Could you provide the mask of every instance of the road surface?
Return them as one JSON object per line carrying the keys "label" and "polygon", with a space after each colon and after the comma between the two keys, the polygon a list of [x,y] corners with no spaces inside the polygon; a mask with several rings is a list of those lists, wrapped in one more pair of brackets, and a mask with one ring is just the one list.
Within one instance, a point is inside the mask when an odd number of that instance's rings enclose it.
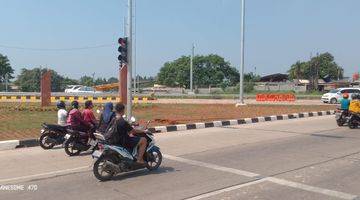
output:
{"label": "road surface", "polygon": [[183,132],[160,133],[155,137],[165,157],[161,168],[153,173],[143,170],[120,175],[107,182],[99,182],[93,175],[91,170],[92,160],[89,155],[83,155],[76,157],[67,157],[62,149],[50,150],[46,151],[36,147],[5,151],[0,152],[0,199],[14,200],[29,199],[50,199],[54,200],[73,199],[81,200],[90,199],[134,199],[161,200],[178,199],[193,200],[204,199],[208,200],[223,199],[314,199],[318,200],[339,199],[357,199],[360,194],[360,129],[352,130],[346,127],[337,128],[333,116],[321,117],[217,128],[201,129]]}

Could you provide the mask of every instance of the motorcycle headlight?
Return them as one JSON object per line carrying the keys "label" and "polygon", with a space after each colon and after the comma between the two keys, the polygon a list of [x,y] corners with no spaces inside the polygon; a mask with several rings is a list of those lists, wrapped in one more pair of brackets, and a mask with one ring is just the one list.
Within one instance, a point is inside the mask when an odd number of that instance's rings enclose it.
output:
{"label": "motorcycle headlight", "polygon": [[41,129],[40,133],[41,132],[42,135],[45,131],[44,129]]}

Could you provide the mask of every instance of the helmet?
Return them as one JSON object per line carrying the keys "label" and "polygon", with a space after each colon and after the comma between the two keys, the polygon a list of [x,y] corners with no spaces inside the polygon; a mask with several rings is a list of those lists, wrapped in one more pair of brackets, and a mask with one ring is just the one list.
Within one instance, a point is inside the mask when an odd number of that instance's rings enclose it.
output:
{"label": "helmet", "polygon": [[348,93],[344,93],[343,96],[344,99],[348,99],[349,98],[349,94]]}
{"label": "helmet", "polygon": [[66,106],[64,101],[58,101],[56,105],[58,109],[65,109]]}
{"label": "helmet", "polygon": [[72,107],[78,109],[79,105],[78,101],[72,101],[71,104]]}

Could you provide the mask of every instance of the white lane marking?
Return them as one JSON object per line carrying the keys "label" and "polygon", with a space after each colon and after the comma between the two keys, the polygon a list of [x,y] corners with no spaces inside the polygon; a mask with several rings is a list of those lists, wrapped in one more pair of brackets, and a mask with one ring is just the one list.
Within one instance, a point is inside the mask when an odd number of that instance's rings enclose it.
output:
{"label": "white lane marking", "polygon": [[289,181],[272,177],[265,178],[265,180],[267,180],[277,184],[295,188],[300,189],[307,191],[323,194],[329,196],[335,197],[343,199],[352,200],[356,199],[358,197],[355,195],[349,194],[337,191],[321,188],[308,185],[300,183]]}
{"label": "white lane marking", "polygon": [[[322,194],[347,200],[354,200],[358,198],[358,196],[354,195],[333,190],[326,189],[295,182],[277,178],[271,177],[263,177],[262,179],[256,180],[254,184],[259,183],[265,181],[269,181],[277,184],[295,188],[316,193]],[[204,167],[220,171],[227,172],[248,177],[259,177],[262,175],[246,171],[221,166],[203,162],[187,159],[175,156],[167,155],[162,155],[167,159],[176,161],[188,164],[197,166]],[[221,193],[228,192],[226,189],[219,190],[204,194],[194,197],[196,199],[186,199],[189,200],[194,200],[201,199],[219,194]],[[248,185],[253,185],[252,182],[249,182]],[[233,186],[229,188],[236,187],[237,186]],[[235,190],[234,188],[229,190]],[[239,184],[238,187],[241,188]]]}
{"label": "white lane marking", "polygon": [[90,169],[90,167],[88,166],[84,166],[80,167],[68,169],[55,171],[45,173],[29,175],[25,176],[18,177],[5,179],[0,179],[0,183],[7,182],[23,180],[34,178],[38,178],[51,175],[52,176],[60,175],[65,174],[71,172],[76,172],[83,171],[85,169]]}
{"label": "white lane marking", "polygon": [[220,171],[227,172],[231,173],[248,177],[256,177],[260,175],[250,172],[245,171],[232,168],[229,168],[212,164],[198,161],[192,160],[187,159],[175,156],[168,155],[164,155],[162,156],[168,159],[188,164],[197,166],[204,167]]}
{"label": "white lane marking", "polygon": [[228,192],[239,189],[245,187],[253,185],[267,181],[265,179],[261,179],[259,180],[258,180],[242,184],[240,184],[233,186],[229,187],[214,191],[207,193],[202,194],[200,195],[185,199],[186,200],[198,200],[206,198],[217,195],[223,193]]}

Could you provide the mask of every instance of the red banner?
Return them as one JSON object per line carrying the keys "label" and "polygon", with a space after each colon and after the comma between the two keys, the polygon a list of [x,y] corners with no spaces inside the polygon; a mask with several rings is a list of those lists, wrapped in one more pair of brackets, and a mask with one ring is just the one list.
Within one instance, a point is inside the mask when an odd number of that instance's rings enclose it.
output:
{"label": "red banner", "polygon": [[256,97],[256,101],[281,101],[291,101],[291,102],[296,100],[296,98],[294,94],[257,94]]}

